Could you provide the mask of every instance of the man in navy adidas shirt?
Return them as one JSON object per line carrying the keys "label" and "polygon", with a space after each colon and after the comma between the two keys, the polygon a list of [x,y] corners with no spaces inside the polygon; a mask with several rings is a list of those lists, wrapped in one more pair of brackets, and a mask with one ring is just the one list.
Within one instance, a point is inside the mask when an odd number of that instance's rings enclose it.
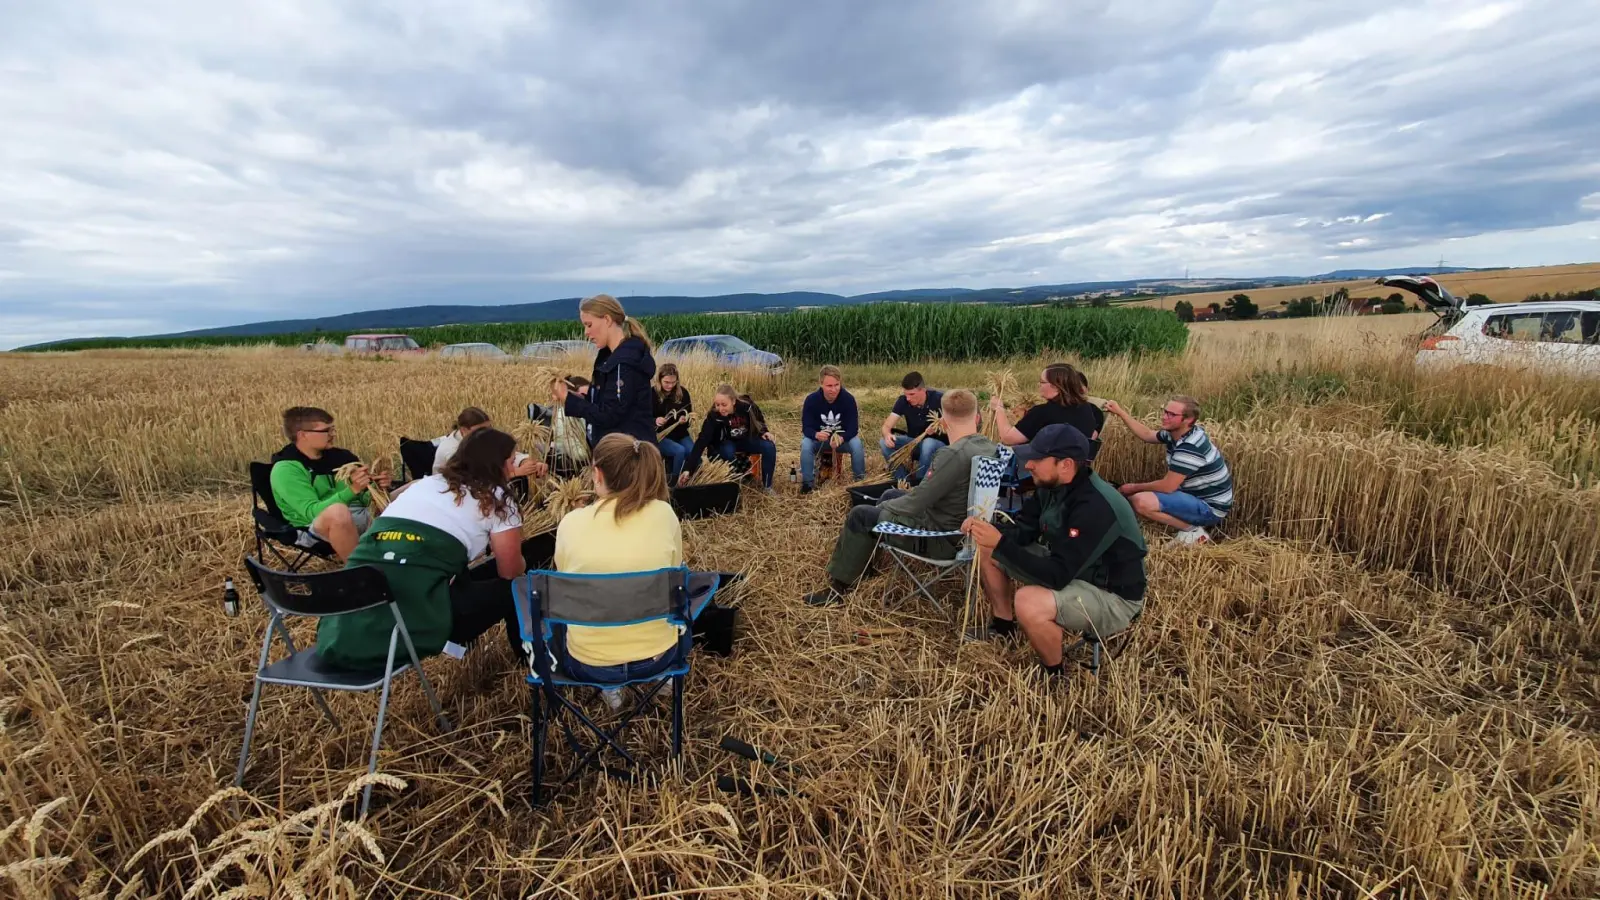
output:
{"label": "man in navy adidas shirt", "polygon": [[859,415],[855,398],[843,388],[840,369],[828,364],[821,369],[819,389],[806,397],[802,409],[801,469],[802,492],[809,492],[814,488],[816,454],[822,446],[831,446],[835,452],[848,451],[851,457],[853,479],[859,482],[865,475],[864,449],[859,434]]}

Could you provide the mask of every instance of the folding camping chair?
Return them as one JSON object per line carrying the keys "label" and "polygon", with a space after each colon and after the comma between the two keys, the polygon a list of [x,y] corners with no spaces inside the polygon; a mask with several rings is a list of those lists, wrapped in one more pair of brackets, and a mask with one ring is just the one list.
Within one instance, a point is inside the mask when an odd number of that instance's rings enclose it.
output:
{"label": "folding camping chair", "polygon": [[[537,570],[514,582],[514,594],[524,651],[529,660],[531,743],[531,802],[537,807],[543,802],[544,754],[551,720],[558,722],[578,761],[556,789],[570,783],[590,765],[611,775],[630,774],[638,763],[623,744],[623,732],[670,680],[672,686],[671,759],[678,760],[682,750],[684,677],[688,674],[694,615],[709,604],[721,581],[717,573],[691,573],[685,566],[645,572],[586,575]],[[619,683],[600,683],[571,677],[552,650],[553,625],[608,627],[638,623],[662,618],[680,628],[680,637],[667,667],[653,676]],[[627,687],[635,698],[635,705],[608,729],[594,722],[566,693],[573,687],[603,689]],[[629,767],[620,771],[605,765],[600,757],[608,747]],[[598,738],[592,746],[584,745],[567,714]]]}
{"label": "folding camping chair", "polygon": [[[368,773],[375,773],[393,677],[414,667],[441,731],[451,729],[421,665],[399,608],[382,573],[372,567],[362,566],[315,574],[299,574],[270,570],[251,557],[244,561],[257,590],[271,613],[264,633],[234,785],[242,785],[264,685],[277,684],[309,688],[319,708],[336,729],[340,726],[321,690],[366,692],[382,688],[377,718],[373,732]],[[333,667],[324,662],[314,648],[297,649],[284,619],[291,616],[323,618],[369,610],[387,604],[394,619],[385,666],[361,671]],[[287,657],[268,664],[273,634],[277,633],[290,653]],[[397,641],[403,639],[409,662],[396,663]],[[364,818],[371,800],[370,784],[364,791],[359,814]]]}
{"label": "folding camping chair", "polygon": [[[975,549],[969,537],[954,557],[945,559],[929,557],[885,542],[880,538],[880,546],[911,580],[914,586],[912,593],[920,593],[936,606],[942,606],[931,591],[932,587],[952,575],[962,572],[975,558]],[[1000,455],[993,457],[977,457],[972,460],[967,503],[968,515],[988,521],[992,519],[997,503],[1002,474],[1013,453],[1008,448],[1000,447]],[[920,539],[958,536],[960,531],[932,531],[912,528],[889,522],[881,522],[872,530],[881,536],[907,537]],[[934,567],[933,577],[922,580],[908,564],[908,560]]]}
{"label": "folding camping chair", "polygon": [[402,481],[411,481],[431,475],[435,453],[438,448],[429,440],[415,440],[402,436],[399,440],[399,448],[403,466]]}
{"label": "folding camping chair", "polygon": [[[271,485],[271,463],[251,462],[248,466],[252,492],[252,511],[257,559],[265,559],[267,550],[288,572],[297,572],[312,559],[337,560],[332,546],[324,540],[317,539],[307,530],[290,525],[284,518],[273,496]],[[295,552],[292,558],[285,553],[285,549]]]}

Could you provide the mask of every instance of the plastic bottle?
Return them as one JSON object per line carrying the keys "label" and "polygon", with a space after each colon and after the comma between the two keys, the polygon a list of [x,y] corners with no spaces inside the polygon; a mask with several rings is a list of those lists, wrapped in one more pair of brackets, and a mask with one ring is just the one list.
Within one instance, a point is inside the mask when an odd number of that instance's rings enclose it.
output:
{"label": "plastic bottle", "polygon": [[231,577],[225,577],[225,583],[223,593],[223,608],[226,615],[230,617],[237,617],[239,612],[239,597]]}

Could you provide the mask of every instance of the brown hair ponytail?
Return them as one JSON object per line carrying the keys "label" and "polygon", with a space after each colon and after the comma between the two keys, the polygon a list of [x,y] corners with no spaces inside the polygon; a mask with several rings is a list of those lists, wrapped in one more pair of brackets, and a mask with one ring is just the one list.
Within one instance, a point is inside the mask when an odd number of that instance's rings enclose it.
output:
{"label": "brown hair ponytail", "polygon": [[667,500],[669,496],[664,464],[659,450],[653,442],[639,440],[619,432],[603,437],[591,452],[592,463],[602,476],[608,493],[599,504],[615,503],[613,514],[618,522],[649,505],[652,500]]}

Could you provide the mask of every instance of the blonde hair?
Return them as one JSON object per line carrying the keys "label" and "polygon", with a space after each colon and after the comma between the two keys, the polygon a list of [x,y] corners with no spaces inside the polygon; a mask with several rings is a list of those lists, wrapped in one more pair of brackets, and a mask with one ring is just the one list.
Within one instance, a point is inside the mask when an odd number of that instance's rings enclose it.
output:
{"label": "blonde hair", "polygon": [[601,474],[608,492],[599,504],[616,503],[612,514],[618,522],[649,505],[654,500],[666,501],[669,497],[664,464],[658,448],[653,442],[638,440],[620,432],[603,437],[591,452],[592,464]]}
{"label": "blonde hair", "polygon": [[821,367],[819,375],[819,382],[823,379],[830,377],[838,379],[842,382],[842,374],[839,367],[832,365],[825,365]]}
{"label": "blonde hair", "polygon": [[973,393],[965,389],[956,389],[948,392],[943,395],[941,406],[943,416],[961,419],[970,419],[977,411],[977,399]]}
{"label": "blonde hair", "polygon": [[1195,398],[1185,395],[1174,395],[1169,398],[1169,402],[1176,402],[1180,404],[1183,409],[1185,416],[1198,422],[1200,418],[1200,407],[1199,403]]}
{"label": "blonde hair", "polygon": [[627,315],[623,307],[617,299],[607,294],[597,294],[580,301],[580,312],[609,319],[623,329],[627,337],[636,337],[643,341],[648,349],[653,352],[653,345],[643,325],[636,319]]}

